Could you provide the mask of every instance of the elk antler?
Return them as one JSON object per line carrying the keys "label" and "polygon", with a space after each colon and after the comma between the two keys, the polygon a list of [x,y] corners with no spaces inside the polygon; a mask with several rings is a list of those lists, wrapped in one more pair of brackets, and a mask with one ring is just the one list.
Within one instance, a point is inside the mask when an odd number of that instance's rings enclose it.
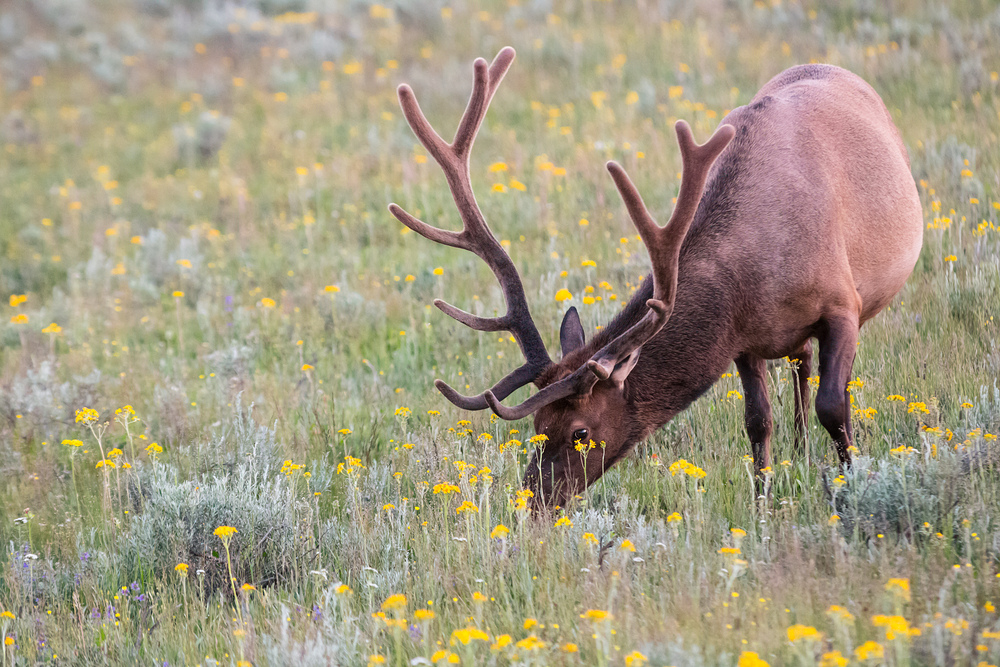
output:
{"label": "elk antler", "polygon": [[478,410],[488,408],[487,395],[506,397],[519,388],[533,381],[552,363],[540,335],[531,318],[520,277],[511,259],[490,230],[476,201],[470,179],[470,154],[474,141],[492,98],[515,56],[514,48],[504,47],[489,66],[481,57],[474,62],[474,84],[470,99],[451,144],[447,144],[431,126],[422,112],[410,87],[405,84],[398,86],[398,96],[402,110],[412,130],[443,171],[463,222],[463,231],[457,232],[439,229],[419,220],[394,203],[389,206],[390,212],[408,228],[435,242],[471,251],[485,261],[499,281],[508,309],[506,314],[500,317],[486,318],[475,316],[440,300],[433,302],[440,310],[467,326],[480,331],[509,331],[518,343],[526,360],[524,364],[500,380],[489,392],[471,397],[460,394],[440,379],[434,383],[448,400],[465,410]]}
{"label": "elk antler", "polygon": [[722,125],[704,145],[695,144],[689,124],[680,119],[675,126],[683,163],[682,181],[675,208],[666,226],[660,227],[649,213],[638,191],[622,167],[614,161],[608,162],[607,167],[618,189],[630,216],[650,254],[652,266],[653,298],[646,301],[649,310],[641,320],[600,349],[582,366],[566,377],[546,387],[518,406],[507,408],[500,403],[501,398],[486,392],[486,400],[497,415],[508,420],[521,419],[547,404],[565,397],[589,392],[597,381],[608,379],[617,365],[627,359],[647,342],[665,325],[674,308],[680,248],[697,211],[710,168],[735,135],[735,129],[730,125]]}

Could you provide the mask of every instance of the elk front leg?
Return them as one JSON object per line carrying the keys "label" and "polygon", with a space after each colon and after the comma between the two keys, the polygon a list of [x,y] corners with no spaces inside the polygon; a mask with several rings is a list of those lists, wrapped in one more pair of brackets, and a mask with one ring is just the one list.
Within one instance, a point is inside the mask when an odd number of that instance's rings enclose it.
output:
{"label": "elk front leg", "polygon": [[771,465],[770,443],[773,427],[772,411],[765,380],[766,372],[766,360],[745,354],[738,357],[735,361],[745,393],[745,423],[753,454],[755,474],[758,480],[762,479],[761,471]]}
{"label": "elk front leg", "polygon": [[850,464],[851,456],[848,450],[852,443],[850,399],[847,389],[856,352],[859,329],[857,315],[832,318],[826,319],[826,330],[820,337],[819,361],[820,365],[820,381],[815,403],[817,415],[821,423],[834,440],[839,458],[842,464]]}
{"label": "elk front leg", "polygon": [[813,355],[811,340],[807,340],[802,347],[794,355],[790,356],[791,361],[796,364],[796,379],[794,409],[795,432],[794,441],[795,451],[799,454],[803,453],[808,423],[808,413],[810,398],[809,378],[812,371],[812,359]]}

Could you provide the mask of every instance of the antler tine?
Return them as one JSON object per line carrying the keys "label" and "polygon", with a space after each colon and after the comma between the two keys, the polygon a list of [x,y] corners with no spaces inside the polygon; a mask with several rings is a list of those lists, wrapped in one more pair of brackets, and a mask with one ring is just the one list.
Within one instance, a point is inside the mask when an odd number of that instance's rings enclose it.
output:
{"label": "antler tine", "polygon": [[[609,162],[607,167],[617,187],[631,218],[650,254],[654,284],[653,301],[659,301],[663,309],[657,308],[656,318],[665,323],[673,308],[676,292],[678,262],[681,247],[696,213],[710,169],[719,155],[735,136],[735,129],[730,125],[722,125],[703,146],[695,143],[690,127],[685,121],[680,120],[674,125],[682,156],[683,166],[681,185],[676,204],[667,225],[660,227],[652,217],[636,187],[622,167],[614,162]],[[639,347],[657,331],[652,331],[648,337],[638,335],[649,327],[644,326],[633,333]],[[666,315],[659,315],[659,310],[664,310]]]}
{"label": "antler tine", "polygon": [[438,163],[442,164],[448,160],[449,146],[432,127],[420,108],[412,89],[406,84],[401,84],[397,89],[397,94],[403,114],[414,133],[423,146],[427,149]]}
{"label": "antler tine", "polygon": [[503,419],[511,421],[526,417],[545,405],[566,397],[589,393],[599,378],[584,365],[566,377],[546,387],[518,405],[508,408],[500,402],[501,398],[490,391],[484,393],[485,399],[494,413]]}
{"label": "antler tine", "polygon": [[671,314],[673,305],[657,299],[650,299],[645,303],[650,310],[640,321],[614,339],[591,357],[587,364],[588,368],[598,377],[602,380],[608,380],[616,365],[649,340],[665,325]]}
{"label": "antler tine", "polygon": [[435,386],[449,401],[461,408],[468,410],[482,410],[489,407],[486,396],[488,392],[502,400],[521,387],[533,381],[537,375],[537,370],[526,363],[513,371],[499,381],[488,391],[476,396],[466,396],[459,393],[442,380],[435,380]]}
{"label": "antler tine", "polygon": [[501,317],[485,318],[474,315],[458,308],[440,299],[435,299],[434,305],[447,315],[473,329],[488,332],[492,332],[506,330],[508,324],[505,317]]}
{"label": "antler tine", "polygon": [[[389,207],[392,214],[410,229],[433,241],[471,251],[485,261],[500,283],[508,310],[500,317],[486,318],[475,316],[440,300],[434,301],[437,307],[458,321],[474,329],[485,331],[508,330],[514,337],[526,358],[526,363],[502,379],[491,391],[502,399],[520,387],[533,381],[551,362],[540,335],[531,318],[520,277],[515,266],[488,226],[477,203],[471,185],[469,162],[472,146],[497,88],[514,60],[515,50],[505,46],[489,65],[481,57],[474,62],[474,84],[468,103],[451,144],[446,143],[426,119],[411,88],[405,84],[398,87],[398,95],[404,115],[419,140],[443,170],[463,223],[463,230],[459,232],[443,230],[424,223],[394,204]],[[444,383],[437,381],[438,389],[452,402],[462,408],[473,410],[488,407],[485,393],[478,396],[463,396]]]}
{"label": "antler tine", "polygon": [[674,125],[682,155],[683,167],[681,185],[676,205],[666,226],[660,227],[648,211],[639,192],[623,168],[615,162],[609,162],[607,167],[625,204],[629,214],[650,254],[654,281],[654,299],[662,300],[672,310],[677,277],[677,263],[681,246],[696,212],[709,171],[714,161],[735,135],[735,129],[729,125],[719,127],[708,142],[700,146],[694,142],[690,127],[685,121],[680,120]]}
{"label": "antler tine", "polygon": [[453,247],[468,249],[468,245],[463,234],[434,227],[414,217],[396,204],[392,202],[389,206],[390,213],[411,230],[432,241]]}
{"label": "antler tine", "polygon": [[513,61],[516,54],[512,47],[503,47],[488,67],[484,59],[478,58],[474,63],[474,84],[473,91],[452,143],[452,148],[458,156],[467,156],[470,152],[476,136],[493,96]]}
{"label": "antler tine", "polygon": [[735,135],[734,127],[722,125],[704,145],[696,145],[688,124],[681,119],[675,126],[683,162],[682,182],[676,205],[667,225],[661,228],[649,212],[634,184],[620,165],[612,161],[607,166],[631,218],[648,250],[652,261],[653,297],[646,302],[649,311],[635,324],[596,352],[587,362],[571,375],[546,387],[518,406],[508,408],[500,404],[498,398],[486,393],[486,400],[497,415],[505,419],[518,419],[549,403],[581,391],[589,391],[598,380],[608,380],[617,364],[622,362],[652,338],[667,323],[674,306],[680,248],[696,213],[710,168]]}

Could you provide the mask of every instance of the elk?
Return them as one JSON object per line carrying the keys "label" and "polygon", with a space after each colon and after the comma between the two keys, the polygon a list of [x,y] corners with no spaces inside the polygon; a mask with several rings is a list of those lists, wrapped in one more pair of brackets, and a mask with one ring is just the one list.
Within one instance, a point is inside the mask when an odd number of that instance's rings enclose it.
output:
{"label": "elk", "polygon": [[[848,387],[861,326],[890,303],[912,271],[922,245],[923,217],[905,146],[879,95],[857,75],[830,65],[798,65],[776,76],[746,105],[729,113],[706,144],[696,145],[687,122],[677,121],[675,128],[683,164],[680,189],[668,224],[658,226],[623,167],[611,161],[606,166],[650,255],[652,271],[620,313],[587,342],[576,308],[567,310],[560,329],[561,360],[553,363],[532,320],[518,271],[486,223],[470,185],[470,152],[487,108],[516,53],[508,46],[488,65],[482,58],[475,60],[473,91],[452,143],[446,143],[427,122],[409,85],[397,89],[402,110],[415,135],[443,170],[464,226],[460,233],[432,227],[391,203],[390,212],[411,230],[435,242],[470,251],[482,258],[498,279],[508,308],[504,315],[484,319],[436,299],[438,309],[475,330],[511,332],[526,362],[478,396],[463,396],[439,379],[434,384],[449,401],[466,410],[492,409],[501,419],[516,420],[533,414],[536,433],[547,437],[526,470],[524,484],[542,505],[562,504],[594,481],[644,439],[705,393],[735,361],[745,393],[745,422],[758,478],[771,463],[772,412],[765,381],[767,360],[788,357],[796,363],[795,416],[798,449],[806,428],[813,357],[812,338],[818,339],[819,384],[814,404],[819,421],[833,439],[842,466],[851,463],[852,428]],[[506,407],[501,401],[530,382],[539,390],[518,406]]]}

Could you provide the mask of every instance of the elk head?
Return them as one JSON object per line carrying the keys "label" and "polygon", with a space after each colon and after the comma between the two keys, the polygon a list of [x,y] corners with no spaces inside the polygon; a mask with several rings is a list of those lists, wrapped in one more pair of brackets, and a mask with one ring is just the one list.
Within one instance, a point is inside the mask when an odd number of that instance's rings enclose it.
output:
{"label": "elk head", "polygon": [[[524,483],[544,503],[562,503],[597,479],[645,433],[635,433],[625,382],[640,357],[642,346],[661,330],[672,312],[677,284],[677,266],[681,246],[699,203],[710,167],[735,134],[732,126],[721,126],[704,146],[695,143],[687,123],[679,120],[675,127],[683,159],[683,174],[677,204],[666,227],[660,227],[649,214],[637,190],[621,166],[612,161],[606,165],[651,256],[653,289],[645,312],[637,322],[595,351],[586,349],[582,327],[574,307],[566,313],[560,335],[564,354],[558,365],[551,360],[530,314],[521,280],[512,260],[490,231],[471,189],[469,159],[474,140],[491,100],[516,54],[512,48],[504,47],[489,66],[482,57],[474,62],[474,88],[452,143],[446,143],[427,122],[409,86],[399,85],[398,94],[403,113],[415,134],[443,171],[463,222],[462,232],[445,231],[420,221],[393,203],[388,210],[408,228],[435,242],[471,251],[485,261],[500,283],[508,309],[505,315],[491,318],[478,317],[437,299],[434,305],[458,321],[478,331],[508,331],[515,337],[526,362],[479,396],[464,396],[439,379],[434,384],[449,401],[466,410],[492,409],[501,418],[515,421],[534,413],[536,434],[547,436],[526,472]],[[519,388],[533,382],[540,390],[518,406],[508,407],[500,402]]]}

